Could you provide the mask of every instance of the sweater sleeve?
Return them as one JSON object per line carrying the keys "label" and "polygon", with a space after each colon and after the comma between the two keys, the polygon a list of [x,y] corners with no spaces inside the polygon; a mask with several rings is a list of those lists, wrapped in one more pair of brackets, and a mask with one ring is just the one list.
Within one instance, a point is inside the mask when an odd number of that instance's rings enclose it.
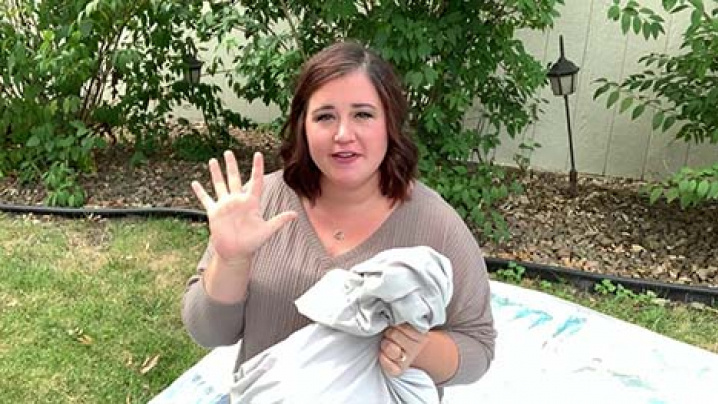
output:
{"label": "sweater sleeve", "polygon": [[244,329],[244,302],[232,304],[225,304],[211,298],[206,292],[203,277],[203,273],[211,260],[213,253],[212,247],[210,243],[197,267],[197,274],[188,279],[187,286],[182,301],[182,319],[186,329],[195,342],[200,345],[209,348],[234,344],[242,337]]}
{"label": "sweater sleeve", "polygon": [[445,255],[451,260],[454,273],[454,292],[447,310],[447,322],[443,328],[458,346],[459,362],[457,371],[452,378],[444,382],[441,386],[472,383],[482,377],[488,370],[494,355],[496,333],[490,303],[490,291],[488,275],[483,255],[474,237],[462,221],[449,229],[445,241]]}

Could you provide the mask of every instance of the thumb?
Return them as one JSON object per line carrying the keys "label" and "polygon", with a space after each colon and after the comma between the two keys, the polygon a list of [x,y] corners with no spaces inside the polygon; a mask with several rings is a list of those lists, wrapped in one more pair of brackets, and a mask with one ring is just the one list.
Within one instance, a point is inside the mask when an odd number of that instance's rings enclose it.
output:
{"label": "thumb", "polygon": [[271,234],[273,234],[277,231],[283,226],[293,220],[297,218],[297,213],[293,211],[288,211],[280,214],[270,219],[267,223]]}

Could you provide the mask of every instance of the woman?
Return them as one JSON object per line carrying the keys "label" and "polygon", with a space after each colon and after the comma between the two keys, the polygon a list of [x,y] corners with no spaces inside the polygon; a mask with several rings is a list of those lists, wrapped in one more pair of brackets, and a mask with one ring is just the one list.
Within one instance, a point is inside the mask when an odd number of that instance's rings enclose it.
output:
{"label": "woman", "polygon": [[211,347],[233,344],[242,339],[237,366],[309,323],[299,314],[293,303],[330,268],[349,268],[389,248],[427,245],[450,259],[454,270],[454,295],[447,309],[447,324],[423,335],[405,324],[386,330],[380,348],[380,365],[388,375],[398,376],[410,366],[426,371],[438,386],[474,382],[486,372],[493,357],[495,340],[487,273],[481,252],[472,234],[454,210],[433,191],[415,179],[418,151],[404,130],[408,104],[393,68],[373,53],[356,43],[339,43],[322,50],[305,64],[298,79],[289,118],[283,129],[284,139],[281,151],[284,170],[264,176],[262,156],[255,153],[250,181],[243,185],[233,153],[225,151],[226,181],[216,159],[208,163],[217,200],[213,200],[196,181],[191,187],[207,211],[211,235],[209,245],[198,267],[198,274],[189,280],[183,303],[182,317],[191,336],[201,345]]}

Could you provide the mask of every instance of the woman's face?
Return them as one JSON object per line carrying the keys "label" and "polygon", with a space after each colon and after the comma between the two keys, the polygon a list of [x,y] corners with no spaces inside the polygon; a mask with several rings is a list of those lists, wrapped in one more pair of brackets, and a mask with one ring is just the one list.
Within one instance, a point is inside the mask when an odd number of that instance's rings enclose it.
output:
{"label": "woman's face", "polygon": [[379,169],[387,150],[387,128],[383,106],[376,90],[364,71],[358,70],[326,83],[312,94],[309,100],[305,122],[305,131],[311,157],[322,173],[322,184],[330,185],[349,190],[367,186],[379,186]]}

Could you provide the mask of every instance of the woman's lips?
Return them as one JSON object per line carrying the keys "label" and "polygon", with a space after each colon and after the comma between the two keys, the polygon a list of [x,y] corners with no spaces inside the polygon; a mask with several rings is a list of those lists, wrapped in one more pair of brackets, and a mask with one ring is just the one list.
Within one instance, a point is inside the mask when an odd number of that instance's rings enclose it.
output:
{"label": "woman's lips", "polygon": [[352,162],[356,160],[359,156],[359,154],[352,152],[337,152],[339,153],[334,153],[331,155],[334,160],[342,164],[347,164]]}

